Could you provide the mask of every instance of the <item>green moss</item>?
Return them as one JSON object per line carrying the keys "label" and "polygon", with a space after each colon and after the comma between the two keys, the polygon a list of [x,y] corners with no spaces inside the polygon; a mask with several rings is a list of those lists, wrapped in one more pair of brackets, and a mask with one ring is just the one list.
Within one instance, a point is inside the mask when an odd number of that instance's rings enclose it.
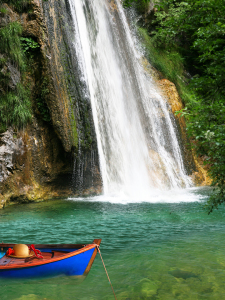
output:
{"label": "green moss", "polygon": [[[72,127],[73,138],[74,142],[74,145],[77,149],[78,145],[78,139],[77,126],[75,116],[73,110],[71,110]],[[70,101],[72,107],[72,100],[70,96]]]}
{"label": "green moss", "polygon": [[[70,119],[72,130],[72,136],[73,144],[75,148],[78,148],[78,138],[77,125],[76,118],[74,113],[74,109],[73,109],[75,105],[73,100],[70,94],[70,90],[69,86],[72,85],[75,79],[74,76],[71,76],[70,68],[67,59],[67,51],[65,50],[61,50],[61,56],[62,62],[64,69],[64,73],[67,86],[67,91],[70,102],[70,106],[71,110],[70,111]],[[68,46],[66,42],[64,42],[65,48],[66,49],[68,50]]]}
{"label": "green moss", "polygon": [[175,84],[182,99],[186,103],[192,103],[195,98],[193,93],[188,85],[188,79],[186,75],[185,77],[185,72],[183,64],[183,60],[180,54],[174,50],[164,50],[155,48],[151,38],[148,33],[146,29],[142,28],[137,28],[142,42],[146,52],[147,57],[151,64],[164,75],[167,79],[171,81]]}
{"label": "green moss", "polygon": [[88,104],[85,99],[78,98],[72,97],[75,82],[78,80],[75,76],[73,72],[71,72],[71,68],[68,62],[68,55],[67,55],[69,48],[65,40],[64,45],[65,48],[61,49],[60,54],[64,71],[65,79],[67,87],[67,91],[70,101],[70,114],[72,131],[73,137],[72,136],[74,148],[78,148],[78,141],[77,122],[75,113],[77,102],[79,107],[79,128],[80,146],[84,149],[90,149],[92,142],[91,130],[91,126],[89,120],[89,109]]}

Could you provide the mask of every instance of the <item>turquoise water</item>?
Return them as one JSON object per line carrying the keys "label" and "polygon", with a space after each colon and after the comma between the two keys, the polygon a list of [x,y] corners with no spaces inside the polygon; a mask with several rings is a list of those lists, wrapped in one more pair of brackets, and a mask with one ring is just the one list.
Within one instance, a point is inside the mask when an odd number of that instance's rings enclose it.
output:
{"label": "turquoise water", "polygon": [[[178,299],[225,299],[225,257],[224,253],[225,245],[225,209],[222,207],[208,216],[203,207],[208,190],[201,189],[196,192],[201,193],[203,197],[200,202],[182,203],[136,203],[124,204],[85,200],[69,200],[63,199],[17,206],[12,206],[0,211],[0,241],[18,243],[86,243],[96,238],[102,238],[101,252],[118,299],[134,300],[139,299],[159,299],[163,300]],[[99,256],[97,256],[89,274],[83,282],[79,282],[70,277],[55,278],[50,280],[28,281],[6,281],[0,280],[0,299],[35,300],[44,299],[48,300],[65,299],[114,299],[112,292]]]}

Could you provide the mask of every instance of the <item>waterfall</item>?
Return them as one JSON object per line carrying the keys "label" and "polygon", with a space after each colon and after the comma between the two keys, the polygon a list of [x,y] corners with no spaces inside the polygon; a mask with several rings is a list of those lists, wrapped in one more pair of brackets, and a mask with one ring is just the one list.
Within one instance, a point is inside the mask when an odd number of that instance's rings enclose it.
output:
{"label": "waterfall", "polygon": [[141,63],[142,53],[137,49],[134,35],[130,29],[121,4],[119,0],[69,0],[74,27],[74,48],[79,66],[81,76],[82,86],[86,97],[90,99],[97,138],[101,172],[104,194],[111,195],[123,195],[128,197],[148,199],[158,190],[177,189],[191,186],[191,181],[185,170],[176,132],[175,120],[166,101],[157,90],[154,80],[146,72]]}

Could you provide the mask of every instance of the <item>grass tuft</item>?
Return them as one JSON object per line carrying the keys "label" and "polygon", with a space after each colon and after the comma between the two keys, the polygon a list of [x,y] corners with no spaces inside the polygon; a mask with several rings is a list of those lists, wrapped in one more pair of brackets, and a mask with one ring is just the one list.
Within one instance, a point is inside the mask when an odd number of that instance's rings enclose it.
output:
{"label": "grass tuft", "polygon": [[8,126],[13,125],[17,128],[21,128],[30,120],[32,115],[31,112],[30,94],[29,89],[26,89],[20,82],[17,86],[16,91],[11,91],[7,93],[1,97],[0,106],[0,131],[2,128],[3,132]]}
{"label": "grass tuft", "polygon": [[[29,88],[25,85],[24,81],[24,77],[26,70],[26,57],[21,43],[22,27],[20,23],[16,22],[11,22],[5,26],[0,28],[0,88],[0,132],[5,131],[9,126],[13,126],[16,128],[21,128],[27,124],[31,118],[31,106],[30,93]],[[21,81],[17,83],[16,87],[12,89],[8,86],[12,75],[9,71],[7,65],[9,62],[17,69],[21,72]]]}
{"label": "grass tuft", "polygon": [[22,50],[21,44],[20,37],[22,33],[22,26],[20,23],[16,22],[11,22],[13,23],[10,23],[6,26],[1,28],[0,31],[0,41],[1,39],[0,48],[0,53],[5,53],[10,59],[13,62],[17,65],[20,70],[24,70],[25,69],[25,65],[24,54]]}

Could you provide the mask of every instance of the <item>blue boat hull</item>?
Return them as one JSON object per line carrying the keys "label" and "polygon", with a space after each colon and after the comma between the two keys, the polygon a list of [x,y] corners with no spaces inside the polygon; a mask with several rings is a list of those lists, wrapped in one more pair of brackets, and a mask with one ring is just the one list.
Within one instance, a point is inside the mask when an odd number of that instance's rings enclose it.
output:
{"label": "blue boat hull", "polygon": [[[43,255],[43,259],[31,258],[21,260],[17,258],[11,258],[7,256],[0,257],[0,278],[40,278],[53,277],[62,275],[71,276],[78,276],[87,275],[95,258],[97,252],[97,248],[100,244],[101,240],[94,240],[93,244],[83,245],[77,249],[73,247],[74,245],[62,245],[63,247],[61,249],[60,245],[51,245],[52,247],[48,248],[45,244],[43,248],[39,247]],[[6,252],[9,247],[5,246],[9,244],[3,244],[2,251]]]}
{"label": "blue boat hull", "polygon": [[64,259],[59,261],[46,264],[37,266],[29,267],[22,268],[18,269],[0,270],[0,277],[9,278],[35,278],[52,277],[61,275],[76,276],[83,275],[86,269],[95,249],[90,249],[90,250],[69,258]]}

